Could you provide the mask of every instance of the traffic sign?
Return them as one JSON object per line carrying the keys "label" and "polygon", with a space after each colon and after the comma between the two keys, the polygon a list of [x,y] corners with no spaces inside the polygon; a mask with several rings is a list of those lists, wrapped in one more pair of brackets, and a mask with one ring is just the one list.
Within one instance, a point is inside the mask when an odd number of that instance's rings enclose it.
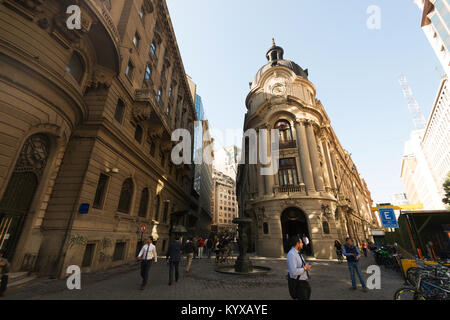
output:
{"label": "traffic sign", "polygon": [[140,232],[143,233],[146,231],[146,225],[145,224],[141,224],[140,227]]}
{"label": "traffic sign", "polygon": [[379,211],[381,221],[384,228],[399,228],[398,223],[395,216],[394,209],[390,208],[381,208],[377,211]]}

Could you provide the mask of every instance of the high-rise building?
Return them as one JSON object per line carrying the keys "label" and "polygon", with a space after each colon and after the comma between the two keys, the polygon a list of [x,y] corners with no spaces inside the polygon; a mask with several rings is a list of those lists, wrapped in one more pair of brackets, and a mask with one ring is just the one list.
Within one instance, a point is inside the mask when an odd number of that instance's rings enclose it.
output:
{"label": "high-rise building", "polygon": [[[21,1],[5,0],[0,2],[0,25],[9,27],[0,33],[0,245],[12,263],[12,271],[25,270],[57,276],[63,276],[68,265],[79,265],[84,273],[134,261],[142,240],[153,235],[159,252],[166,252],[173,227],[181,225],[187,229],[194,227],[198,200],[193,194],[193,168],[190,164],[174,165],[171,161],[171,133],[177,128],[184,128],[193,133],[196,116],[194,100],[187,82],[183,64],[165,1],[141,0],[71,0]],[[68,7],[76,3],[81,11],[81,29],[67,29]]]}
{"label": "high-rise building", "polygon": [[261,134],[266,134],[269,142],[272,129],[278,129],[279,139],[279,161],[278,172],[272,175],[262,175],[261,169],[267,167],[260,162],[256,164],[240,164],[238,168],[237,183],[240,216],[253,219],[249,238],[258,255],[280,257],[289,248],[285,239],[290,236],[306,234],[311,241],[310,253],[317,258],[330,258],[335,257],[334,240],[338,239],[342,242],[350,235],[358,245],[371,238],[371,229],[379,227],[371,208],[372,200],[365,181],[361,178],[348,152],[343,149],[331,126],[330,121],[320,101],[316,99],[316,89],[308,79],[308,70],[304,70],[296,63],[283,58],[284,50],[274,43],[266,55],[268,62],[257,73],[246,100],[247,111],[244,124],[244,133],[251,129],[255,129],[258,136],[254,141],[246,137],[242,152],[243,160],[253,152]]}
{"label": "high-rise building", "polygon": [[223,147],[215,151],[214,166],[215,170],[219,171],[229,176],[233,179],[236,179],[237,169],[241,154],[241,150],[237,146],[233,145],[224,147]]}
{"label": "high-rise building", "polygon": [[235,180],[220,171],[214,170],[213,178],[214,186],[214,194],[212,204],[214,216],[213,223],[213,231],[221,233],[222,232],[230,232],[234,233],[237,229],[237,226],[231,221],[238,216],[238,203],[236,195],[236,185]]}
{"label": "high-rise building", "polygon": [[444,197],[443,183],[450,169],[450,91],[448,87],[448,80],[446,76],[442,80],[425,130],[416,130],[411,133],[410,140],[406,142],[402,161],[401,172],[401,176],[407,196],[411,204],[424,204],[424,209],[433,210],[446,209],[442,201]]}
{"label": "high-rise building", "polygon": [[413,0],[423,12],[421,26],[433,49],[442,65],[445,73],[450,76],[450,0]]}
{"label": "high-rise building", "polygon": [[402,159],[401,176],[410,204],[423,204],[425,209],[434,210],[444,209],[445,207],[442,201],[444,197],[443,183],[450,170],[450,92],[448,81],[450,66],[450,0],[415,0],[415,2],[423,12],[421,25],[431,45],[442,65],[446,74],[442,77],[436,97],[433,103],[433,107],[424,130],[416,130],[412,132],[410,140],[406,142]]}

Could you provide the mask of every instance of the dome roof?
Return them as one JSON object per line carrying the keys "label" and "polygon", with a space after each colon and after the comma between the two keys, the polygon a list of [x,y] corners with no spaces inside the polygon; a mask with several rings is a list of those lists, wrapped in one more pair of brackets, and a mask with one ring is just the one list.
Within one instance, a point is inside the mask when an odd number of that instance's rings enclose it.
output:
{"label": "dome roof", "polygon": [[303,70],[299,65],[292,61],[283,59],[284,50],[280,47],[275,45],[274,40],[272,47],[267,51],[266,56],[269,62],[261,68],[258,71],[256,75],[252,84],[252,87],[256,85],[259,81],[262,75],[272,67],[281,66],[288,68],[293,71],[296,75],[300,76],[308,80],[308,69]]}

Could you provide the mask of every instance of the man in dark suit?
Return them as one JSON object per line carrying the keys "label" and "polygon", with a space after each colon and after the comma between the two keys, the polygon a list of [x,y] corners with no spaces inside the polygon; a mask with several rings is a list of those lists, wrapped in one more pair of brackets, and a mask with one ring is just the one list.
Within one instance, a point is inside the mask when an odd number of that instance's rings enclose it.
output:
{"label": "man in dark suit", "polygon": [[169,287],[172,283],[173,279],[173,272],[175,268],[175,280],[177,283],[179,276],[179,263],[181,259],[181,251],[182,247],[179,236],[177,236],[173,242],[169,245],[168,251],[166,257],[169,261]]}

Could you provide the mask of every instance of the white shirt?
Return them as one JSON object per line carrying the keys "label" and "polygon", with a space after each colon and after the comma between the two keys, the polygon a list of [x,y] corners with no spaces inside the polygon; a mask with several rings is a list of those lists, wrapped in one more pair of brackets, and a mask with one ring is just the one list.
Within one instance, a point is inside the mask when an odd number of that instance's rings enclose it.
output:
{"label": "white shirt", "polygon": [[289,273],[289,276],[294,279],[295,279],[299,276],[299,280],[308,280],[309,276],[307,272],[304,268],[306,264],[304,260],[299,253],[295,248],[291,248],[291,249],[287,255],[287,261]]}
{"label": "white shirt", "polygon": [[142,258],[148,260],[152,260],[154,257],[154,261],[157,262],[157,254],[155,244],[154,246],[153,243],[149,245],[147,244],[145,244],[140,251],[138,258]]}

